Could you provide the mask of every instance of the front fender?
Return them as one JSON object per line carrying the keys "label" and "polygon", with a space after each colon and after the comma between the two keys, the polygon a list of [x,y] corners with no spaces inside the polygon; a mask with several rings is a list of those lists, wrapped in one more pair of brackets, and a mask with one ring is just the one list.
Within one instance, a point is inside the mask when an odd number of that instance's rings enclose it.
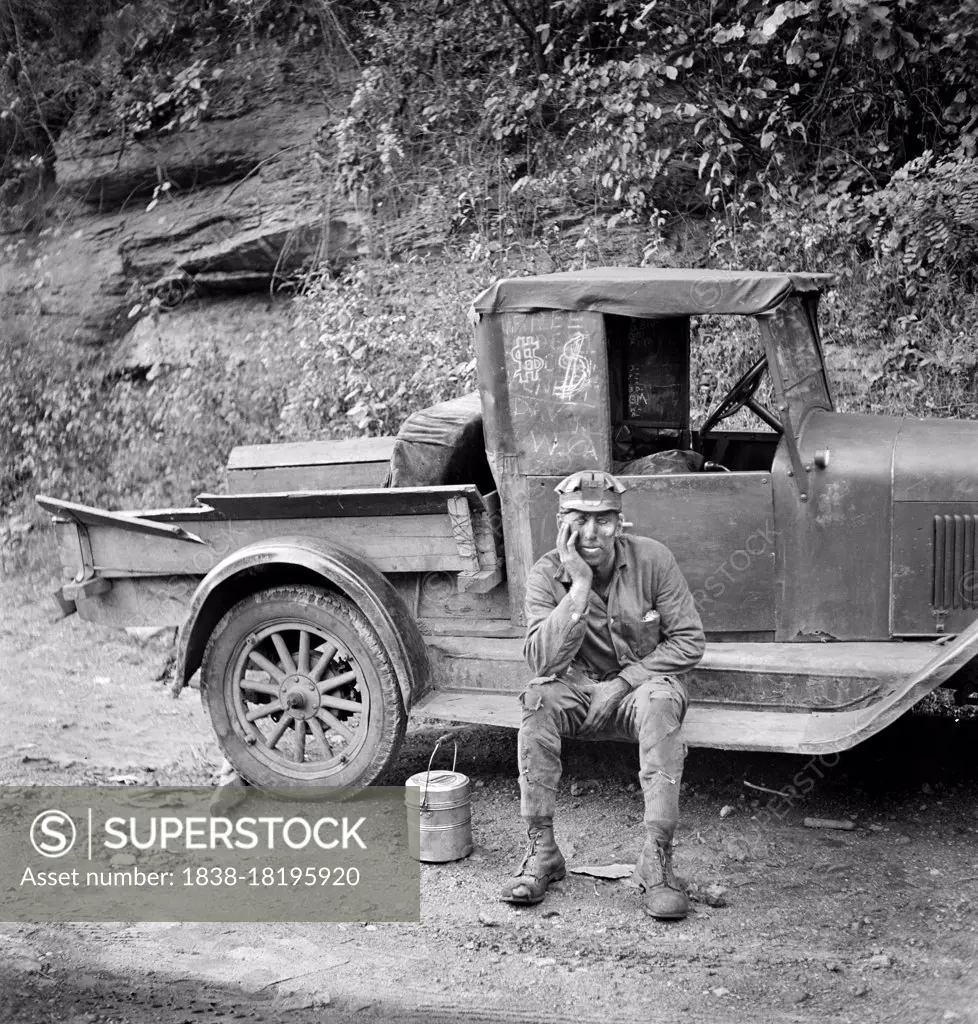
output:
{"label": "front fender", "polygon": [[179,631],[173,689],[176,696],[200,665],[208,639],[217,623],[232,606],[248,594],[274,586],[299,582],[324,584],[346,596],[366,617],[388,651],[407,712],[427,689],[430,675],[426,648],[417,623],[395,589],[379,570],[359,554],[334,543],[317,538],[285,537],[251,544],[234,551],[214,567],[196,588],[185,620]]}

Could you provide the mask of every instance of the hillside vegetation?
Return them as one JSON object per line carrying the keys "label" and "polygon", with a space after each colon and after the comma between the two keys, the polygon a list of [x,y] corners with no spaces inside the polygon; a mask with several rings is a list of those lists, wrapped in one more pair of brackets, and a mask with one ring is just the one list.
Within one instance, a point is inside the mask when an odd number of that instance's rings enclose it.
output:
{"label": "hillside vegetation", "polygon": [[[193,370],[164,373],[151,380],[104,377],[98,360],[48,348],[29,326],[4,330],[0,384],[0,507],[25,517],[36,491],[116,506],[185,503],[200,489],[218,486],[228,450],[237,443],[392,432],[409,410],[473,387],[467,304],[495,276],[613,263],[830,271],[841,281],[823,305],[823,331],[838,365],[848,367],[843,408],[925,415],[977,417],[978,317],[973,278],[978,236],[978,26],[969,3],[913,0],[694,0],[688,3],[630,0],[398,0],[169,0],[153,3],[106,0],[0,0],[0,192],[6,224],[27,234],[47,230],[59,214],[54,142],[77,119],[135,142],[189,128],[219,114],[222,63],[229,58],[284,61],[311,56],[345,85],[343,109],[319,133],[324,190],[342,188],[370,216],[372,255],[340,280],[314,268],[295,282],[295,348],[230,363],[216,352]],[[704,346],[692,392],[707,406],[720,392],[745,357],[701,325]],[[391,261],[389,239],[406,218],[419,218],[442,240],[439,252],[407,262]],[[19,238],[10,234],[6,256],[13,259]]]}

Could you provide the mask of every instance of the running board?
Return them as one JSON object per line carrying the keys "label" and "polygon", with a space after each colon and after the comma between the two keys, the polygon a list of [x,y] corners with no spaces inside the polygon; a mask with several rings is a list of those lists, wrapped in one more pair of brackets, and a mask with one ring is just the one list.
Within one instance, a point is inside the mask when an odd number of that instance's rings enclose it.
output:
{"label": "running board", "polygon": [[[849,749],[896,719],[978,654],[978,622],[943,645],[931,642],[806,644],[710,644],[701,664],[687,676],[692,701],[684,725],[684,739],[690,745],[730,749],[821,754]],[[471,723],[518,727],[520,720],[519,694],[530,675],[522,659],[520,640],[427,637],[434,687],[411,710],[419,714]],[[862,695],[853,703],[828,705],[818,703],[828,687],[834,695],[839,688],[863,687]],[[790,685],[791,693],[807,693],[816,697],[808,706],[776,704],[778,688]],[[717,699],[726,695],[716,683],[738,684],[744,696],[734,701]]]}
{"label": "running board", "polygon": [[[710,643],[700,663],[684,677],[691,701],[697,704],[735,706],[748,710],[797,712],[849,710],[879,702],[894,693],[909,674],[920,671],[941,649],[929,642],[777,643]],[[428,635],[427,642],[435,689],[520,693],[530,676],[522,654],[522,639]]]}
{"label": "running board", "polygon": [[[809,715],[786,712],[752,712],[713,707],[702,707],[694,704],[689,708],[683,727],[683,738],[686,745],[731,749],[804,752],[809,748],[805,744]],[[425,696],[412,710],[412,714],[446,720],[511,728],[520,728],[521,708],[517,695],[479,691],[436,691]]]}

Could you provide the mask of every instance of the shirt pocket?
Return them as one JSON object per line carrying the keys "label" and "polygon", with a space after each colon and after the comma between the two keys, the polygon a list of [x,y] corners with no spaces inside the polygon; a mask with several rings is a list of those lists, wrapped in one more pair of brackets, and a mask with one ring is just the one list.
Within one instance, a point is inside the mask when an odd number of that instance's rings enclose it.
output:
{"label": "shirt pocket", "polygon": [[640,660],[652,653],[659,643],[661,622],[659,615],[655,613],[652,619],[625,618],[621,619],[621,627],[622,637],[628,645],[636,659]]}

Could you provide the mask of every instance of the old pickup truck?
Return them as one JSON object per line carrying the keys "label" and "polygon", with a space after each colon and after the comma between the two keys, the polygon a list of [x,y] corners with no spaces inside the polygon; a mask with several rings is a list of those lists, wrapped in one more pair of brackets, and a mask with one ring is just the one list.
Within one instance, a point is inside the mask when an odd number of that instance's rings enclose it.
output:
{"label": "old pickup truck", "polygon": [[[628,486],[623,506],[632,531],[660,539],[673,551],[693,591],[708,636],[707,654],[688,679],[692,700],[685,729],[689,745],[820,754],[844,750],[875,734],[940,685],[971,701],[978,642],[977,423],[839,413],[835,408],[816,319],[820,295],[833,281],[823,274],[607,268],[498,281],[472,303],[480,391],[409,416],[396,437],[236,449],[229,462],[227,494],[201,494],[195,508],[113,513],[40,496],[37,501],[55,517],[67,582],[57,595],[65,611],[105,625],[179,625],[175,688],[184,687],[199,669],[199,686],[223,752],[246,779],[263,787],[367,785],[395,758],[410,712],[465,722],[519,726],[519,694],[528,675],[522,657],[524,582],[532,562],[555,544],[556,481],[577,468],[615,470]],[[703,320],[738,323],[738,338],[756,334],[757,359],[700,423],[691,422],[691,338],[700,337]]]}

